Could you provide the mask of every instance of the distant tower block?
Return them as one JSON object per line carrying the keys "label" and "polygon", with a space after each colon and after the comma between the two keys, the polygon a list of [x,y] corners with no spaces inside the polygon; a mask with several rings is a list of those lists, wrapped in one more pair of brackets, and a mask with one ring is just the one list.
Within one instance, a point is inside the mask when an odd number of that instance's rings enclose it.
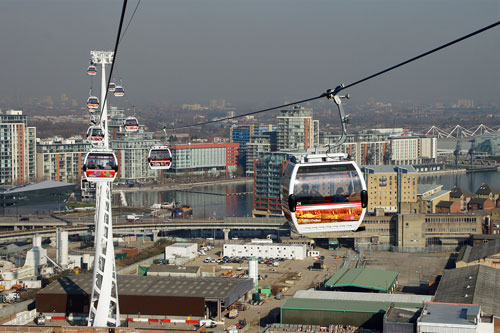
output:
{"label": "distant tower block", "polygon": [[59,228],[57,231],[57,248],[56,261],[61,267],[66,268],[68,265],[68,232],[63,230]]}

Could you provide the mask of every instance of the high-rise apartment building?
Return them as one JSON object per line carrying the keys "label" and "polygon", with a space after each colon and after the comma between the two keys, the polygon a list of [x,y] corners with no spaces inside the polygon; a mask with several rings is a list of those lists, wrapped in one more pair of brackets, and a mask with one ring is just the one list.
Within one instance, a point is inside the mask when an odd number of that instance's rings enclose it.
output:
{"label": "high-rise apartment building", "polygon": [[79,183],[82,176],[82,167],[86,154],[91,149],[91,144],[79,136],[66,139],[58,137],[41,140],[39,139],[37,143],[37,151],[36,155],[37,163],[37,168],[36,175],[37,181],[51,180],[74,183]]}
{"label": "high-rise apartment building", "polygon": [[280,115],[278,117],[278,150],[305,150],[319,146],[319,120],[313,120],[313,109],[296,106],[291,109],[281,110]]}
{"label": "high-rise apartment building", "polygon": [[35,156],[36,148],[36,127],[27,127],[27,116],[22,114],[21,110],[9,110],[4,113],[0,113],[0,185],[10,185],[23,184],[27,182],[35,180],[36,170],[36,160]]}
{"label": "high-rise apartment building", "polygon": [[253,216],[282,216],[280,197],[280,181],[284,170],[291,156],[289,153],[283,152],[263,152],[259,154],[259,158],[254,161],[254,205]]}
{"label": "high-rise apartment building", "polygon": [[255,157],[252,159],[248,158],[247,149],[247,144],[254,141],[253,138],[255,136],[273,132],[273,125],[265,125],[245,124],[243,125],[234,125],[230,127],[230,142],[236,143],[240,143],[239,150],[239,158],[238,162],[244,169],[245,173],[253,173],[253,161]]}
{"label": "high-rise apartment building", "polygon": [[400,136],[389,138],[391,150],[391,163],[396,165],[401,164],[417,164],[436,163],[437,153],[437,138],[428,136]]}

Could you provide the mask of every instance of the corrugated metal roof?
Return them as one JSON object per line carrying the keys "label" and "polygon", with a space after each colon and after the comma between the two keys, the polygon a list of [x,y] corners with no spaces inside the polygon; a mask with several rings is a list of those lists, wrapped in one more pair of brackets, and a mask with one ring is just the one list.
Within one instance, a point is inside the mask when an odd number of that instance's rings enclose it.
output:
{"label": "corrugated metal roof", "polygon": [[309,310],[337,311],[348,312],[369,312],[371,313],[386,312],[390,306],[390,303],[384,302],[368,302],[356,301],[334,300],[310,299],[292,298],[285,301],[281,308],[282,309]]}
{"label": "corrugated metal roof", "polygon": [[439,302],[459,303],[468,304],[480,304],[483,312],[497,316],[500,316],[500,269],[490,267],[482,265],[476,265],[465,267],[445,270],[443,277],[440,282],[435,296],[434,301]]}
{"label": "corrugated metal roof", "polygon": [[350,269],[346,268],[341,268],[326,282],[325,286],[333,288],[346,287],[356,287],[377,290],[387,292],[396,282],[399,274],[398,272],[381,270],[370,268],[354,268]]}
{"label": "corrugated metal roof", "polygon": [[373,293],[351,292],[325,291],[319,291],[311,289],[309,290],[300,290],[295,293],[294,298],[313,299],[343,300],[356,301],[383,302],[406,303],[419,304],[423,305],[424,303],[432,301],[432,296],[404,294],[393,294]]}
{"label": "corrugated metal roof", "polygon": [[471,246],[466,244],[461,250],[458,257],[457,256],[457,261],[463,261],[469,263],[480,259],[487,258],[496,254],[500,254],[500,239],[496,239],[482,244]]}

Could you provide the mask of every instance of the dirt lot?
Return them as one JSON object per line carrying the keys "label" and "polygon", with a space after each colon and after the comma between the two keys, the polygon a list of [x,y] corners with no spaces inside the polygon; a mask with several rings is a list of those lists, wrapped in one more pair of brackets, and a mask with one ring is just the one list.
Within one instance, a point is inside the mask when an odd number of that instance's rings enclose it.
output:
{"label": "dirt lot", "polygon": [[365,253],[366,267],[395,271],[399,272],[399,286],[417,286],[420,280],[434,280],[436,276],[442,274],[448,263],[451,253],[403,253],[387,252],[377,252]]}

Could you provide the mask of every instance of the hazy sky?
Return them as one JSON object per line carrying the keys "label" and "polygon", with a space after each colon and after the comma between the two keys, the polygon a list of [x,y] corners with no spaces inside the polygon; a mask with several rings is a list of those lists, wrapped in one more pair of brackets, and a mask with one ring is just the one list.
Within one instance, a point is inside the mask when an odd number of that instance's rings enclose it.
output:
{"label": "hazy sky", "polygon": [[[143,0],[118,51],[117,68],[131,103],[138,105],[163,102],[207,104],[212,97],[250,106],[274,105],[286,99],[293,100],[315,96],[343,82],[347,84],[475,30],[500,20],[500,0],[247,0]],[[0,4],[0,61],[2,68],[0,79],[0,98],[59,96],[64,93],[83,102],[87,98],[90,83],[86,70],[91,49],[111,50],[114,46],[122,2],[117,0],[2,0]],[[463,97],[485,102],[500,102],[500,26],[480,35],[398,70],[349,90],[354,100],[363,101],[371,98],[392,102],[407,100],[417,102],[452,101]],[[129,0],[128,18],[138,1]]]}

